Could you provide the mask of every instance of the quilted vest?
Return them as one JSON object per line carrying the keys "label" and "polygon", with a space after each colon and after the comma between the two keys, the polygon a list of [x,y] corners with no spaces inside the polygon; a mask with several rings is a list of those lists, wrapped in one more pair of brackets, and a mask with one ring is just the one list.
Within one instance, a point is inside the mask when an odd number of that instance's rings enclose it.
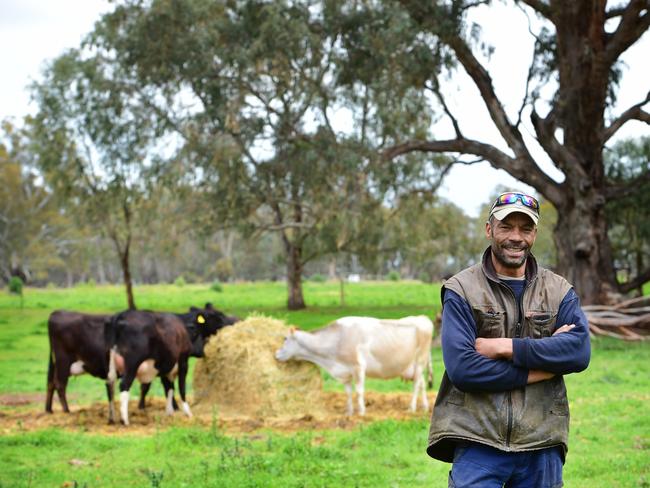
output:
{"label": "quilted vest", "polygon": [[[432,458],[452,463],[456,444],[467,442],[481,443],[505,451],[529,451],[560,445],[565,456],[568,449],[569,410],[565,384],[562,376],[556,376],[551,379],[504,392],[464,392],[454,387],[445,371],[432,413],[427,452]],[[561,301],[572,286],[563,278],[539,266],[531,254],[526,261],[526,286],[519,304],[510,288],[498,279],[492,263],[490,248],[484,253],[482,262],[462,271],[445,282],[442,290],[443,298],[446,289],[452,290],[467,301],[472,311],[477,329],[477,337],[495,338],[504,337],[524,337],[541,338],[551,336],[556,326],[555,321]]]}

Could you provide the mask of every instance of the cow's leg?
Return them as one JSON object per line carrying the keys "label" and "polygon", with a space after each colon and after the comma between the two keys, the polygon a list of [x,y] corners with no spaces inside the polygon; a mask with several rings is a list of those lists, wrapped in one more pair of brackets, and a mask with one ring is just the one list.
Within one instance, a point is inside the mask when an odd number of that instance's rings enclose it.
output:
{"label": "cow's leg", "polygon": [[413,378],[413,393],[411,403],[409,408],[411,412],[415,412],[417,405],[417,398],[421,387],[420,385],[424,383],[423,373],[422,369],[421,364],[416,361],[414,365]]}
{"label": "cow's leg", "polygon": [[347,395],[347,415],[352,417],[353,413],[353,389],[351,381],[347,381],[349,382],[344,383],[345,390]]}
{"label": "cow's leg", "polygon": [[179,391],[182,402],[183,411],[187,416],[191,418],[192,416],[188,402],[186,400],[186,378],[188,370],[188,358],[179,359],[178,372]]}
{"label": "cow's leg", "polygon": [[53,352],[50,348],[49,360],[48,365],[47,388],[45,408],[45,412],[52,413],[52,405],[54,390],[54,378],[55,368],[54,361]]}
{"label": "cow's leg", "polygon": [[121,420],[124,425],[129,425],[128,407],[129,397],[129,391],[135,379],[139,364],[126,362],[125,373],[120,382],[120,408]]}
{"label": "cow's leg", "polygon": [[365,415],[365,400],[364,396],[365,390],[365,377],[366,365],[365,360],[362,359],[358,362],[360,363],[355,370],[355,387],[357,395],[358,410],[360,415]]}
{"label": "cow's leg", "polygon": [[161,381],[163,385],[165,391],[166,399],[166,411],[167,415],[173,415],[174,411],[173,402],[174,404],[174,386],[173,382],[165,376],[161,376]]}
{"label": "cow's leg", "polygon": [[71,361],[66,358],[60,359],[56,365],[54,375],[54,385],[64,412],[68,413],[70,412],[67,401],[66,394],[66,390],[70,371]]}
{"label": "cow's leg", "polygon": [[151,383],[141,383],[140,388],[140,398],[138,406],[139,409],[144,410],[145,408],[145,398],[151,386]]}
{"label": "cow's leg", "polygon": [[108,419],[108,424],[114,424],[115,422],[114,396],[114,382],[106,380],[106,386],[108,401],[109,408]]}
{"label": "cow's leg", "polygon": [[[426,368],[422,367],[421,381],[420,383],[422,395],[422,400],[423,408],[424,412],[429,410],[429,404],[427,394],[427,382],[425,379],[425,369]],[[430,358],[427,358],[427,362],[428,360]]]}

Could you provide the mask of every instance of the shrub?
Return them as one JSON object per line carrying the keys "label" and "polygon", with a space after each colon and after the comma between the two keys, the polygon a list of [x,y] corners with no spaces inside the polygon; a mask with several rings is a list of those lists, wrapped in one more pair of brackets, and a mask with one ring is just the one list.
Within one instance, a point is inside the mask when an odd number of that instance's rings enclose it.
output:
{"label": "shrub", "polygon": [[308,279],[311,281],[317,283],[323,283],[326,281],[326,277],[323,275],[318,273],[313,275]]}
{"label": "shrub", "polygon": [[22,295],[23,289],[23,282],[20,277],[16,276],[12,276],[9,281],[8,284],[8,288],[10,293],[23,296]]}
{"label": "shrub", "polygon": [[182,275],[178,277],[177,277],[173,284],[176,285],[178,287],[182,287],[186,285],[186,282],[183,276]]}
{"label": "shrub", "polygon": [[223,287],[219,280],[214,280],[210,286],[210,288],[211,290],[219,293],[223,292]]}
{"label": "shrub", "polygon": [[395,270],[391,270],[386,276],[387,279],[391,281],[398,281],[402,278],[401,277],[399,272]]}
{"label": "shrub", "polygon": [[430,283],[432,282],[431,278],[429,274],[423,271],[418,274],[418,280],[424,283]]}

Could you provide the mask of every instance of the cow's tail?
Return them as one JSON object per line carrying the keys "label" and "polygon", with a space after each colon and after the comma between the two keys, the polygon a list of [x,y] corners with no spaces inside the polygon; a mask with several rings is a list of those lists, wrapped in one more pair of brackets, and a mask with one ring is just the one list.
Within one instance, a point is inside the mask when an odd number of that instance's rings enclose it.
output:
{"label": "cow's tail", "polygon": [[116,331],[118,324],[119,316],[113,316],[106,320],[104,327],[104,336],[106,348],[107,348],[106,353],[108,357],[108,364],[107,383],[113,384],[117,380],[116,358]]}

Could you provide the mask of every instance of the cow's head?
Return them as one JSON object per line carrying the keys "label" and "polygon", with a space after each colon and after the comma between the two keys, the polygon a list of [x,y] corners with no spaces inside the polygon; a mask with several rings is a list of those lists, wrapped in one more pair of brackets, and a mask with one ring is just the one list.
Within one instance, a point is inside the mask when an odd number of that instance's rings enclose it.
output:
{"label": "cow's head", "polygon": [[296,357],[300,349],[300,346],[296,337],[295,333],[297,329],[295,327],[291,327],[288,333],[285,337],[282,347],[276,351],[275,358],[279,361],[284,362]]}
{"label": "cow's head", "polygon": [[204,353],[203,348],[206,339],[215,334],[222,328],[226,326],[231,325],[240,320],[237,317],[227,316],[222,312],[214,308],[211,303],[206,303],[204,308],[191,307],[188,314],[189,318],[186,323],[193,347],[192,355],[198,357],[203,357]]}

